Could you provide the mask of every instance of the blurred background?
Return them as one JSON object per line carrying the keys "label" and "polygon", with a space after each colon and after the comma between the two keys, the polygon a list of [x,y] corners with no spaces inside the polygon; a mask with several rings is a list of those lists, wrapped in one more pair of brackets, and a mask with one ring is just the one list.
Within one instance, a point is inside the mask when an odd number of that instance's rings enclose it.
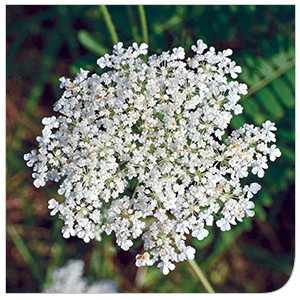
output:
{"label": "blurred background", "polygon": [[[40,292],[51,284],[50,270],[62,266],[70,259],[82,259],[85,263],[85,275],[90,282],[104,278],[117,280],[118,292],[196,293],[205,291],[186,262],[180,264],[166,277],[155,266],[138,272],[133,259],[140,249],[133,247],[128,253],[116,247],[113,236],[104,235],[101,243],[94,241],[87,244],[75,237],[65,240],[60,233],[62,221],[49,215],[47,201],[53,197],[60,199],[56,193],[57,185],[49,183],[42,189],[35,189],[31,176],[32,170],[26,166],[22,155],[37,148],[36,136],[41,134],[43,117],[53,115],[52,105],[61,95],[58,79],[63,76],[72,78],[80,68],[89,69],[92,73],[101,71],[96,64],[97,58],[111,51],[114,42],[117,38],[126,47],[135,42],[149,42],[149,55],[181,46],[186,49],[188,57],[191,53],[190,46],[200,39],[218,51],[230,48],[234,51],[232,58],[244,69],[238,80],[247,83],[250,92],[240,102],[244,108],[244,114],[232,118],[231,129],[239,128],[245,122],[259,126],[268,119],[275,122],[277,127],[277,144],[283,155],[275,162],[271,162],[264,178],[258,181],[263,189],[254,197],[256,217],[245,220],[228,232],[222,232],[210,227],[210,235],[201,242],[188,237],[189,243],[197,249],[196,260],[217,292],[230,293],[258,293],[275,291],[283,287],[290,277],[293,269],[295,249],[295,5],[187,5],[106,6],[118,35],[111,38],[100,6],[34,5],[6,5],[6,293],[33,293]],[[250,183],[256,177],[249,176]]]}

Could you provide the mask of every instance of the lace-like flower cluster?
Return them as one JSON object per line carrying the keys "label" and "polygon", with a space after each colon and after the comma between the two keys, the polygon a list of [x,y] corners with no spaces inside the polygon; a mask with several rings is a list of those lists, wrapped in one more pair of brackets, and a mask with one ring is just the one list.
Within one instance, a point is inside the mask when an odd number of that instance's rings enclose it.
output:
{"label": "lace-like flower cluster", "polygon": [[145,252],[136,256],[136,266],[152,265],[156,262],[164,275],[175,268],[174,263],[194,258],[195,249],[186,244],[186,236],[190,234],[200,240],[208,235],[207,227],[216,224],[222,231],[229,230],[237,221],[242,222],[244,217],[253,217],[254,204],[250,199],[262,188],[257,182],[242,187],[241,180],[251,172],[261,178],[268,167],[267,160],[273,161],[282,154],[275,144],[275,124],[267,120],[261,128],[246,124],[226,137],[225,133],[233,115],[242,114],[242,107],[238,102],[242,95],[247,95],[247,85],[234,80],[243,69],[228,57],[233,53],[230,49],[219,52],[199,40],[191,48],[195,55],[186,59],[184,49],[179,47],[161,54],[149,56],[147,63],[139,57],[147,53],[148,44],[134,44],[125,50],[121,42],[114,46],[113,53],[97,59],[98,66],[110,69],[101,75],[94,74],[88,76],[89,72],[81,69],[73,81],[62,77],[60,87],[64,89],[63,95],[54,105],[56,115],[42,120],[44,127],[41,137],[36,137],[40,147],[23,156],[29,167],[33,167],[34,185],[38,188],[50,180],[60,182],[58,194],[64,195],[65,202],[59,203],[54,198],[49,201],[52,216],[58,213],[64,224],[62,231],[63,237],[77,236],[87,242],[94,238],[100,242],[102,232],[115,233],[117,244],[126,251],[132,246],[135,239],[142,237]]}
{"label": "lace-like flower cluster", "polygon": [[53,293],[74,294],[85,293],[89,294],[108,293],[118,293],[117,289],[117,285],[115,281],[108,279],[104,279],[96,281],[89,285],[87,278],[83,277],[85,263],[81,260],[70,260],[62,267],[53,269],[50,274],[52,281],[50,286],[43,290],[44,293]]}

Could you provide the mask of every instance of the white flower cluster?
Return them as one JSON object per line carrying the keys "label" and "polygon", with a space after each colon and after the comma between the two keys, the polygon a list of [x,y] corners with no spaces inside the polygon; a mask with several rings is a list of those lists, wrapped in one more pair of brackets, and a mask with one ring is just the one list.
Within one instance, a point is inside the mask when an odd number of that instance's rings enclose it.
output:
{"label": "white flower cluster", "polygon": [[43,293],[63,293],[70,294],[87,293],[91,294],[100,293],[118,293],[115,280],[104,279],[94,282],[90,285],[88,283],[87,278],[83,277],[84,269],[84,262],[81,260],[69,260],[64,267],[54,269],[50,275],[52,280],[51,285],[45,289],[44,289]]}
{"label": "white flower cluster", "polygon": [[[240,180],[248,175],[250,170],[260,178],[264,176],[268,158],[273,161],[282,154],[280,150],[270,143],[275,142],[275,124],[269,121],[265,122],[261,128],[246,124],[225,138],[225,133],[233,114],[242,114],[242,106],[238,103],[241,94],[247,94],[247,85],[234,80],[242,70],[229,57],[233,51],[229,49],[217,53],[213,46],[205,51],[208,46],[200,40],[190,48],[195,52],[193,57],[185,59],[184,49],[179,47],[161,54],[149,56],[147,63],[138,56],[147,54],[147,45],[143,43],[139,47],[136,43],[124,50],[122,42],[115,45],[112,54],[99,58],[97,62],[101,68],[110,68],[105,74],[88,76],[88,72],[81,69],[74,81],[62,77],[60,87],[65,89],[61,99],[53,106],[57,115],[41,120],[45,126],[41,137],[37,138],[39,149],[23,156],[29,166],[33,168],[34,186],[44,186],[48,180],[61,182],[58,193],[65,196],[65,201],[59,204],[54,198],[49,201],[52,216],[58,213],[64,222],[62,233],[65,238],[75,235],[87,242],[93,239],[101,240],[100,232],[115,233],[117,244],[126,251],[133,245],[133,240],[142,237],[145,252],[136,256],[136,266],[152,265],[157,262],[164,275],[175,268],[174,262],[195,258],[195,249],[185,243],[188,233],[202,241],[208,234],[207,226],[217,225],[222,231],[227,230],[245,217],[252,217],[254,205],[250,200],[261,188],[258,183],[242,186]],[[134,192],[128,193],[129,182]]]}

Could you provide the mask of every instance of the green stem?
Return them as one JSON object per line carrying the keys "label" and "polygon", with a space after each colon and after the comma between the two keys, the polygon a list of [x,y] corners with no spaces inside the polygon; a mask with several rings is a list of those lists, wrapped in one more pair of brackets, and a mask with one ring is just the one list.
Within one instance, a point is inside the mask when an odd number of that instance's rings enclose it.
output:
{"label": "green stem", "polygon": [[116,45],[119,41],[118,36],[116,32],[115,27],[111,19],[111,17],[107,9],[106,5],[100,5],[100,8],[103,14],[106,25],[112,40],[113,44]]}
{"label": "green stem", "polygon": [[140,38],[138,32],[138,27],[135,21],[134,14],[132,10],[132,9],[131,5],[126,5],[127,12],[128,16],[130,22],[133,39],[135,41],[139,43],[140,42]]}
{"label": "green stem", "polygon": [[33,276],[39,285],[41,287],[44,281],[44,275],[42,270],[38,262],[33,256],[26,245],[21,237],[13,225],[9,225],[7,228],[7,231],[10,236],[10,237],[18,250],[23,258],[30,268]]}
{"label": "green stem", "polygon": [[137,191],[137,189],[139,185],[139,181],[138,180],[134,191],[132,197],[132,199],[134,199]]}
{"label": "green stem", "polygon": [[141,22],[142,30],[142,31],[144,42],[148,44],[149,41],[148,36],[148,31],[146,17],[144,7],[143,5],[138,5],[138,8]]}
{"label": "green stem", "polygon": [[194,259],[192,260],[187,260],[190,266],[191,266],[197,277],[201,282],[208,293],[215,293],[214,289],[212,287],[207,279],[201,269],[197,264],[195,260]]}

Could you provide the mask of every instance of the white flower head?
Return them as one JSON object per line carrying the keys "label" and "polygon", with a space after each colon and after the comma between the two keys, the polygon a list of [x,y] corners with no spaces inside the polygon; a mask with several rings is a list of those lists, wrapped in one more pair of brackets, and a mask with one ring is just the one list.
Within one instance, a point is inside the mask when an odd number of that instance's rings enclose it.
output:
{"label": "white flower head", "polygon": [[51,285],[42,291],[45,293],[57,293],[68,294],[91,293],[117,293],[117,286],[115,280],[105,279],[93,282],[90,286],[88,283],[87,278],[83,277],[84,269],[84,262],[81,260],[69,260],[65,265],[59,268],[56,268],[50,272],[50,276],[52,280]]}
{"label": "white flower head", "polygon": [[258,183],[243,186],[241,180],[249,175],[250,170],[260,178],[266,173],[268,159],[273,161],[282,154],[275,144],[275,123],[266,120],[261,129],[249,123],[226,135],[233,114],[242,114],[242,106],[238,103],[242,95],[247,95],[247,85],[234,80],[243,69],[228,57],[234,53],[229,49],[217,52],[213,46],[209,47],[201,40],[191,47],[194,55],[187,58],[184,48],[180,46],[159,55],[150,55],[146,61],[140,57],[148,53],[148,45],[134,43],[126,49],[121,41],[113,47],[112,54],[106,54],[97,60],[98,67],[110,69],[100,75],[81,69],[73,80],[62,77],[59,84],[64,90],[62,96],[54,105],[55,116],[42,119],[43,128],[41,136],[37,137],[38,149],[24,155],[27,165],[33,168],[33,183],[37,188],[42,187],[49,181],[59,182],[58,193],[64,199],[61,203],[53,198],[47,203],[52,215],[58,215],[63,221],[61,232],[64,238],[76,236],[87,243],[94,239],[101,242],[101,234],[115,234],[117,246],[128,252],[138,238],[143,241],[143,254],[136,254],[136,267],[156,265],[165,275],[175,269],[175,263],[194,258],[197,251],[188,244],[187,234],[202,241],[210,234],[207,227],[216,225],[221,231],[229,230],[244,218],[254,216],[254,202],[250,201],[261,187]]}

